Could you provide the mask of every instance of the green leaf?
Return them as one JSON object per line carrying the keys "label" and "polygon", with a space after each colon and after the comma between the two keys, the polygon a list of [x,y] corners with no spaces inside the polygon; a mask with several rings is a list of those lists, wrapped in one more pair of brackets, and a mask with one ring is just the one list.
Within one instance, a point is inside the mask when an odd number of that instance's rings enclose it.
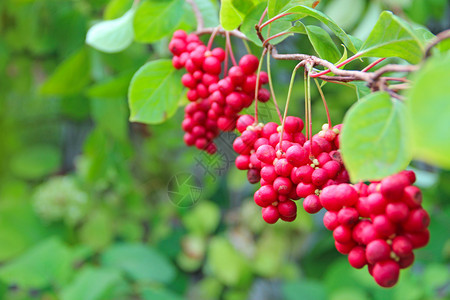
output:
{"label": "green leaf", "polygon": [[312,6],[313,3],[317,1],[313,0],[293,0],[295,1],[287,0],[268,0],[268,14],[269,18],[271,18],[292,7],[300,5]]}
{"label": "green leaf", "polygon": [[48,286],[54,282],[61,282],[67,279],[70,274],[71,268],[71,255],[69,250],[59,239],[51,238],[41,242],[29,250],[24,254],[0,269],[0,279],[9,284],[16,284],[24,288],[43,288]]}
{"label": "green leaf", "polygon": [[222,0],[221,2],[220,15],[220,23],[223,28],[230,31],[236,29],[242,23],[243,19],[244,19],[242,14],[233,6],[232,0]]}
{"label": "green leaf", "polygon": [[61,293],[61,300],[77,300],[81,299],[86,300],[98,300],[117,299],[118,294],[122,294],[126,287],[124,280],[121,277],[119,271],[112,269],[106,269],[94,268],[89,266],[81,270],[76,276],[72,283],[64,288]]}
{"label": "green leaf", "polygon": [[320,21],[330,29],[345,45],[349,50],[355,53],[357,50],[351,38],[332,20],[328,16],[321,12],[312,8],[306,6],[300,5],[302,6],[297,6],[287,10],[285,13],[292,13],[296,19],[303,18],[309,16],[314,18]]}
{"label": "green leaf", "polygon": [[104,13],[104,19],[106,20],[110,20],[118,18],[127,12],[132,5],[133,4],[133,0],[111,0],[107,5],[105,8]]}
{"label": "green leaf", "polygon": [[37,179],[57,171],[61,163],[62,158],[60,149],[49,145],[36,145],[25,148],[16,154],[11,161],[11,170],[15,175],[25,179]]}
{"label": "green leaf", "polygon": [[402,58],[413,64],[419,63],[423,56],[423,47],[419,39],[410,25],[392,13],[384,10],[381,14],[376,24],[365,42],[359,52],[362,56],[383,57],[397,57]]}
{"label": "green leaf", "polygon": [[321,58],[329,61],[335,63],[340,60],[341,54],[339,50],[333,41],[330,36],[325,30],[320,27],[312,25],[306,26],[298,20],[290,31],[299,33],[307,35],[314,49]]}
{"label": "green leaf", "polygon": [[341,140],[341,150],[345,165],[353,182],[364,180],[376,180],[395,173],[405,168],[409,163],[411,158],[407,123],[406,118],[406,109],[403,103],[397,100],[391,100],[389,94],[382,92],[378,92],[369,95],[354,104],[347,113],[344,119]]}
{"label": "green leaf", "polygon": [[103,81],[98,82],[90,87],[87,91],[87,95],[91,98],[117,98],[121,97],[126,98],[128,90],[129,85],[133,75],[133,72],[124,72],[116,77],[107,79]]}
{"label": "green leaf", "polygon": [[180,74],[174,69],[170,60],[158,60],[147,63],[136,72],[131,81],[128,93],[129,103],[131,113],[130,120],[132,121],[153,124],[163,122],[172,116],[176,111],[183,88],[180,82],[181,78]]}
{"label": "green leaf", "polygon": [[173,280],[176,274],[175,268],[167,258],[152,248],[141,244],[117,244],[108,249],[103,254],[101,258],[102,264],[109,267],[117,268],[124,272],[134,280],[144,283],[158,282],[161,283],[168,283]]}
{"label": "green leaf", "polygon": [[82,90],[90,82],[90,61],[88,55],[87,49],[83,48],[68,58],[59,65],[54,72],[46,81],[41,88],[41,93],[45,95],[52,95],[63,96],[76,94]]}
{"label": "green leaf", "polygon": [[409,117],[413,143],[413,157],[447,169],[450,169],[450,140],[446,137],[448,136],[450,108],[449,102],[450,86],[448,83],[448,72],[450,65],[450,54],[445,56],[430,58],[422,69],[418,71],[411,89],[407,103]]}
{"label": "green leaf", "polygon": [[[261,3],[253,8],[246,16],[239,30],[244,33],[252,42],[259,46],[262,46],[262,43],[258,37],[255,30],[255,24],[257,24],[266,6],[266,3]],[[262,35],[267,37],[267,33],[269,28],[270,27],[270,31],[271,35],[286,31],[292,27],[291,22],[287,20],[281,19],[275,22],[271,23],[271,26],[265,26],[262,30]],[[285,35],[277,38],[270,41],[274,45],[281,42],[289,36],[289,34]],[[266,18],[263,20],[267,20],[267,16]]]}
{"label": "green leaf", "polygon": [[197,234],[203,235],[207,235],[213,233],[216,229],[219,223],[220,219],[220,211],[218,207],[215,203],[209,201],[207,202],[202,202],[199,204],[183,217],[183,222],[188,230],[192,233]]}
{"label": "green leaf", "polygon": [[142,299],[147,300],[152,300],[156,299],[161,300],[181,300],[184,298],[168,290],[160,288],[152,287],[146,287],[142,289],[141,293]]}
{"label": "green leaf", "polygon": [[166,36],[170,35],[177,27],[181,20],[183,13],[182,7],[184,2],[183,0],[160,1],[154,0],[150,0],[142,3],[137,10],[134,19],[134,29],[136,41],[140,42],[149,43],[157,41]]}
{"label": "green leaf", "polygon": [[198,7],[202,16],[204,22],[204,26],[207,27],[215,27],[219,25],[219,20],[218,15],[219,11],[215,1],[207,0],[194,0]]}
{"label": "green leaf", "polygon": [[82,243],[90,247],[95,250],[102,250],[111,243],[114,235],[114,220],[107,212],[103,211],[93,211],[90,215],[79,231],[79,236]]}
{"label": "green leaf", "polygon": [[128,47],[133,41],[134,37],[133,24],[133,20],[135,13],[135,7],[133,7],[119,18],[112,20],[108,20],[100,22],[91,27],[87,33],[86,39],[86,43],[96,49],[103,52],[110,53],[120,52]]}

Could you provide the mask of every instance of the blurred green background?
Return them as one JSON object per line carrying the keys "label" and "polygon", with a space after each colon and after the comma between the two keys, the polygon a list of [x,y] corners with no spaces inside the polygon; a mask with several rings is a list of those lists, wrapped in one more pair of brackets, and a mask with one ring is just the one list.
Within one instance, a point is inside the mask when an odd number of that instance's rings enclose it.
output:
{"label": "blurred green background", "polygon": [[[324,299],[341,300],[388,299],[450,299],[450,173],[418,162],[412,164],[424,193],[424,206],[431,214],[431,240],[428,246],[416,252],[416,262],[411,268],[402,271],[399,283],[393,289],[384,289],[377,286],[366,270],[354,270],[344,257],[335,250],[331,233],[322,226],[321,215],[309,216],[301,210],[295,223],[266,225],[252,199],[255,187],[247,183],[246,173],[234,169],[231,134],[220,137],[218,154],[211,158],[183,144],[181,125],[184,110],[180,107],[174,117],[159,126],[128,123],[127,89],[132,75],[146,60],[168,56],[167,39],[148,45],[135,43],[120,54],[105,54],[85,46],[86,31],[96,20],[118,18],[130,7],[132,0],[0,0],[0,299],[54,299],[75,300],[128,299],[258,299]],[[382,9],[389,9],[408,20],[425,25],[436,34],[450,26],[450,4],[444,0],[397,0],[393,1],[333,0],[322,2],[319,7],[350,33],[362,38],[366,37]],[[355,91],[345,86],[327,84],[324,88],[334,123],[340,122],[347,108],[357,99]],[[278,98],[283,104],[293,62],[272,63]],[[305,37],[295,37],[278,46],[281,53],[313,53]],[[313,119],[315,132],[327,120],[320,99],[314,88]],[[303,84],[300,78],[294,88],[295,105],[289,112],[303,116]],[[189,30],[195,29],[195,21],[188,6],[182,6],[183,17],[180,27]],[[277,117],[271,104],[260,107],[262,121],[269,121]],[[246,52],[241,42],[234,39],[234,49],[238,58]],[[353,63],[354,68],[367,65],[368,61]]]}

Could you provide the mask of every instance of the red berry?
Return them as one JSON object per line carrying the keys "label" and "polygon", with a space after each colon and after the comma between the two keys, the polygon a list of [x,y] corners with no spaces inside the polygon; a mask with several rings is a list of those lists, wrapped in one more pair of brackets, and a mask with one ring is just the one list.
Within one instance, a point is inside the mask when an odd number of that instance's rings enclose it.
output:
{"label": "red berry", "polygon": [[237,137],[234,141],[233,144],[233,148],[237,153],[242,154],[250,154],[251,148],[242,141],[241,137]]}
{"label": "red berry", "polygon": [[234,110],[239,111],[243,108],[242,98],[238,92],[233,92],[226,96],[226,104],[233,108]]}
{"label": "red berry", "polygon": [[242,140],[245,144],[253,146],[253,143],[259,138],[258,133],[252,130],[246,130],[242,133],[241,138]]}
{"label": "red berry", "polygon": [[385,212],[385,208],[387,204],[387,202],[381,193],[371,193],[367,198],[368,205],[370,209],[371,214],[376,215],[381,214]]}
{"label": "red berry", "polygon": [[322,205],[321,204],[318,196],[314,194],[310,195],[309,195],[304,199],[303,203],[303,207],[307,213],[314,214],[318,212],[322,209]]}
{"label": "red berry", "polygon": [[397,282],[399,277],[399,266],[395,261],[391,260],[385,260],[387,261],[380,262],[375,264],[373,268],[373,276],[375,280],[380,286],[385,287],[390,287],[394,286]]}
{"label": "red berry", "polygon": [[234,86],[233,84],[229,78],[224,78],[226,79],[223,79],[218,82],[218,86],[219,90],[223,95],[227,95],[234,91]]}
{"label": "red berry", "polygon": [[259,89],[257,98],[259,101],[264,103],[270,100],[270,94],[269,90],[265,89],[266,88],[263,88]]}
{"label": "red berry", "polygon": [[263,85],[268,83],[269,82],[269,78],[267,73],[263,71],[261,71],[260,74],[260,79],[259,79],[261,84],[263,84]]}
{"label": "red berry", "polygon": [[249,183],[254,184],[259,182],[261,178],[260,177],[259,170],[251,168],[247,172],[247,181],[248,179]]}
{"label": "red berry", "polygon": [[351,266],[357,269],[361,269],[363,267],[367,264],[367,261],[364,248],[360,246],[356,246],[349,252],[348,256],[348,260]]}
{"label": "red berry", "polygon": [[301,118],[296,117],[292,116],[288,116],[285,120],[285,127],[284,127],[286,132],[293,133],[302,131],[304,127],[304,124]]}
{"label": "red berry", "polygon": [[338,217],[337,213],[332,211],[328,211],[324,213],[323,221],[324,225],[328,230],[333,231],[338,225],[339,227]]}
{"label": "red berry", "polygon": [[192,89],[196,88],[197,84],[196,80],[195,79],[192,74],[187,73],[183,75],[181,79],[182,84],[186,87]]}
{"label": "red berry", "polygon": [[175,38],[171,40],[168,47],[172,54],[179,56],[180,55],[184,52],[186,51],[186,43],[184,40]]}
{"label": "red berry", "polygon": [[328,173],[324,170],[320,168],[314,170],[311,177],[312,181],[313,184],[317,186],[321,186],[325,184],[329,178],[328,175]]}
{"label": "red berry", "polygon": [[235,162],[236,167],[240,170],[244,170],[249,169],[250,157],[247,155],[240,155],[236,157]]}
{"label": "red berry", "polygon": [[400,201],[403,195],[405,187],[410,186],[410,181],[407,175],[399,173],[385,178],[381,181],[381,188],[380,190],[384,197],[390,201]]}
{"label": "red berry", "polygon": [[420,206],[422,202],[422,195],[421,191],[418,187],[414,186],[407,186],[404,190],[404,194],[402,200],[406,205],[411,208],[415,208],[420,207]]}
{"label": "red berry", "polygon": [[278,177],[275,171],[275,169],[273,165],[267,165],[262,168],[260,172],[261,178],[268,182],[272,183],[272,182]]}
{"label": "red berry", "polygon": [[430,222],[430,218],[428,214],[425,209],[419,208],[418,209],[412,210],[409,215],[406,221],[402,225],[402,226],[406,231],[413,232],[417,232],[424,231],[428,226]]}
{"label": "red berry", "polygon": [[287,149],[286,154],[287,161],[294,166],[299,167],[303,165],[308,163],[310,161],[308,152],[302,147],[298,145],[293,145]]}
{"label": "red berry", "polygon": [[221,73],[221,64],[219,59],[214,56],[209,56],[205,58],[203,62],[203,70],[209,74],[218,75]]}
{"label": "red berry", "polygon": [[428,229],[424,230],[425,231],[414,233],[406,233],[405,236],[412,242],[414,250],[415,249],[424,247],[428,244],[430,237],[430,233]]}
{"label": "red berry", "polygon": [[391,248],[390,247],[385,240],[379,239],[377,239],[372,241],[367,245],[366,250],[366,257],[368,262],[372,264],[389,259],[390,257]]}
{"label": "red berry", "polygon": [[211,53],[214,57],[218,58],[221,62],[225,60],[225,53],[224,49],[220,48],[214,48],[211,52]]}
{"label": "red berry", "polygon": [[269,139],[272,134],[277,132],[278,124],[277,124],[273,122],[268,122],[270,123],[267,123],[263,126],[261,134],[262,134],[262,137]]}
{"label": "red berry", "polygon": [[269,141],[265,138],[260,138],[256,140],[254,144],[254,149],[257,150],[260,146],[265,145],[269,145]]}
{"label": "red berry", "polygon": [[259,65],[259,61],[257,57],[253,55],[249,54],[247,54],[242,57],[239,62],[239,65],[242,69],[244,73],[248,75],[252,74],[257,70]]}
{"label": "red berry", "polygon": [[249,126],[253,124],[254,122],[254,117],[250,115],[241,115],[238,119],[236,125],[237,128],[240,133],[244,132],[247,128]]}
{"label": "red berry", "polygon": [[353,241],[351,241],[347,243],[341,243],[337,241],[335,241],[335,246],[338,252],[339,252],[342,254],[349,254],[349,253],[356,245],[357,244]]}
{"label": "red berry", "polygon": [[263,207],[270,205],[277,200],[277,194],[272,185],[263,185],[254,195],[254,199],[256,204]]}
{"label": "red berry", "polygon": [[396,227],[388,218],[386,215],[382,214],[378,215],[373,218],[373,225],[377,233],[382,236],[387,237],[391,236],[391,235],[395,234],[397,228]]}
{"label": "red berry", "polygon": [[407,205],[405,203],[401,202],[393,202],[395,203],[391,203],[387,204],[386,209],[386,214],[389,219],[393,222],[398,223],[404,222],[408,217],[409,213],[409,209]]}
{"label": "red berry", "polygon": [[307,165],[296,168],[292,170],[291,177],[292,181],[296,184],[301,183],[299,182],[306,183],[311,183],[312,181],[312,174],[314,170],[311,166]]}
{"label": "red berry", "polygon": [[[315,193],[316,187],[312,184],[306,184],[301,182],[297,185],[296,190],[297,194],[300,198],[304,198]],[[325,207],[322,202],[321,203],[323,207]]]}
{"label": "red berry", "polygon": [[393,239],[392,244],[392,249],[397,256],[401,257],[405,257],[411,254],[413,250],[413,244],[407,237],[403,236],[398,236]]}
{"label": "red berry", "polygon": [[279,203],[277,207],[280,214],[281,215],[285,217],[292,217],[296,215],[297,213],[297,207],[294,201],[288,200],[287,201],[281,202]]}
{"label": "red berry", "polygon": [[370,208],[368,204],[367,197],[360,197],[357,202],[356,207],[361,217],[366,218],[370,217]]}
{"label": "red berry", "polygon": [[357,210],[355,208],[351,207],[345,207],[338,211],[338,220],[341,225],[345,225],[346,226],[351,227],[356,224],[359,219],[359,215]]}
{"label": "red berry", "polygon": [[256,154],[256,155],[259,160],[268,164],[272,164],[272,163],[276,156],[275,150],[272,146],[268,145],[263,145],[257,149]]}
{"label": "red berry", "polygon": [[399,267],[402,269],[404,269],[410,266],[414,261],[414,254],[412,251],[411,253],[404,257],[401,257],[398,262]]}
{"label": "red berry", "polygon": [[352,242],[352,231],[349,227],[342,225],[338,225],[333,231],[333,236],[336,241],[340,243],[349,243],[351,240]]}
{"label": "red berry", "polygon": [[246,77],[241,67],[237,66],[234,66],[230,68],[228,72],[228,77],[230,78],[234,85],[240,86],[241,85],[245,82]]}
{"label": "red berry", "polygon": [[272,224],[276,223],[280,217],[280,215],[276,207],[272,206],[269,206],[262,209],[262,216],[265,222]]}
{"label": "red berry", "polygon": [[185,40],[187,37],[187,33],[183,30],[176,30],[173,34],[173,38]]}
{"label": "red berry", "polygon": [[291,192],[292,188],[292,183],[288,178],[282,177],[278,177],[274,180],[273,185],[274,189],[280,194],[283,195],[287,195]]}
{"label": "red berry", "polygon": [[285,177],[289,177],[293,168],[293,167],[285,158],[281,158],[274,164],[275,168],[275,172],[279,175]]}
{"label": "red berry", "polygon": [[327,162],[322,166],[322,169],[326,171],[328,175],[329,178],[336,178],[336,177],[338,173],[341,169],[341,164],[340,164],[336,161],[332,160]]}

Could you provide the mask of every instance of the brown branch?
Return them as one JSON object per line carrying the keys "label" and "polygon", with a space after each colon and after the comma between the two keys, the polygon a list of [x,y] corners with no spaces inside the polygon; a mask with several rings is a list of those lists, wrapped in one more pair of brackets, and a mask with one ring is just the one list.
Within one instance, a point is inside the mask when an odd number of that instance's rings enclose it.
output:
{"label": "brown branch", "polygon": [[428,58],[431,54],[431,49],[442,41],[446,39],[450,38],[450,29],[448,29],[444,31],[436,35],[436,36],[427,46],[425,50],[425,53],[424,58]]}
{"label": "brown branch", "polygon": [[197,31],[200,30],[202,30],[204,27],[204,21],[199,8],[195,1],[196,0],[186,0],[187,3],[190,4],[195,15],[197,23]]}

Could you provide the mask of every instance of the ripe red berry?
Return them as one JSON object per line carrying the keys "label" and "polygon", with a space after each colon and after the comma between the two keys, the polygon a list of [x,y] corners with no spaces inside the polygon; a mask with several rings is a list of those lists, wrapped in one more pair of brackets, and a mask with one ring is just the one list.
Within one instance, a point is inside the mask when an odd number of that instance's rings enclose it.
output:
{"label": "ripe red berry", "polygon": [[428,226],[430,222],[430,218],[426,210],[422,209],[423,208],[419,208],[411,211],[407,219],[402,225],[402,226],[406,231],[413,232],[420,232],[425,230]]}
{"label": "ripe red berry", "polygon": [[248,179],[249,183],[254,184],[259,182],[261,178],[260,177],[259,170],[251,168],[247,172],[247,181]]}
{"label": "ripe red berry", "polygon": [[389,259],[390,257],[391,248],[390,247],[385,240],[381,239],[377,239],[372,241],[367,245],[366,250],[366,257],[368,262],[372,264]]}
{"label": "ripe red berry", "polygon": [[292,170],[291,177],[292,181],[296,184],[301,183],[299,182],[306,183],[311,183],[312,181],[312,174],[314,170],[311,166],[307,165],[296,168]]}
{"label": "ripe red berry", "polygon": [[349,243],[351,240],[352,242],[352,231],[349,227],[342,225],[338,225],[333,231],[333,236],[336,241],[340,243]]}
{"label": "ripe red berry", "polygon": [[357,210],[355,208],[351,207],[345,207],[338,211],[338,220],[341,225],[345,225],[346,226],[351,227],[356,224],[359,219],[359,214]]}
{"label": "ripe red berry", "polygon": [[428,244],[430,237],[430,233],[428,229],[425,230],[420,232],[414,233],[406,233],[405,236],[412,242],[414,250],[415,249],[424,247]]}
{"label": "ripe red berry", "polygon": [[265,222],[272,224],[276,223],[280,217],[280,215],[276,207],[275,207],[271,205],[262,209],[262,216]]}
{"label": "ripe red berry", "polygon": [[268,145],[263,145],[257,149],[256,154],[257,158],[261,161],[268,164],[272,164],[272,163],[276,156],[275,150],[272,146]]}
{"label": "ripe red berry", "polygon": [[306,197],[303,202],[303,207],[307,213],[314,214],[318,212],[322,209],[322,204],[321,206],[320,200],[318,196],[314,194],[311,194]]}
{"label": "ripe red berry", "polygon": [[250,157],[247,155],[240,155],[236,157],[235,162],[236,167],[240,170],[245,170],[249,169]]}
{"label": "ripe red berry", "polygon": [[333,231],[338,225],[339,227],[338,214],[335,212],[331,211],[327,211],[324,215],[323,220],[324,225],[328,230]]}
{"label": "ripe red berry", "polygon": [[211,53],[214,57],[218,58],[221,62],[225,60],[225,53],[224,49],[220,48],[214,48],[211,52]]}
{"label": "ripe red berry", "polygon": [[247,54],[242,57],[239,62],[239,66],[242,68],[243,72],[247,75],[253,74],[257,69],[259,64],[259,61],[257,57],[253,55],[249,54]]}
{"label": "ripe red berry", "polygon": [[294,166],[299,167],[303,165],[308,163],[310,161],[308,152],[302,147],[298,145],[293,145],[287,149],[286,154],[287,161]]}
{"label": "ripe red berry", "polygon": [[226,96],[226,104],[233,108],[234,110],[239,111],[243,108],[242,98],[238,92],[233,92]]}
{"label": "ripe red berry", "polygon": [[[315,193],[316,187],[312,184],[310,184],[301,182],[297,185],[296,190],[297,194],[300,198],[304,198]],[[325,207],[322,202],[321,203],[323,207]]]}
{"label": "ripe red berry", "polygon": [[301,118],[296,117],[292,116],[287,116],[285,120],[285,131],[289,133],[294,133],[302,131],[304,127],[304,124]]}
{"label": "ripe red berry", "polygon": [[264,88],[260,88],[262,89],[259,89],[257,98],[259,101],[264,103],[270,100],[270,91]]}
{"label": "ripe red berry", "polygon": [[292,183],[288,178],[282,177],[278,177],[274,180],[273,185],[274,188],[279,194],[284,195],[289,195],[292,189]]}
{"label": "ripe red berry", "polygon": [[393,239],[392,244],[392,249],[397,256],[401,257],[405,257],[411,254],[413,250],[413,243],[407,237],[403,236],[398,236]]}
{"label": "ripe red berry", "polygon": [[397,228],[396,228],[395,224],[390,221],[386,215],[382,214],[378,215],[373,218],[373,224],[374,228],[379,235],[386,237],[388,237],[394,234],[395,234]]}
{"label": "ripe red berry", "polygon": [[328,180],[329,179],[328,174],[326,171],[321,168],[318,168],[314,170],[311,177],[312,181],[312,182],[315,186],[319,187],[325,184]]}
{"label": "ripe red berry", "polygon": [[274,164],[275,168],[275,172],[279,175],[285,177],[289,177],[293,168],[293,167],[285,158],[281,158]]}
{"label": "ripe red berry", "polygon": [[182,53],[186,51],[186,43],[185,41],[181,39],[176,38],[171,40],[168,47],[169,49],[172,53],[173,54],[177,56],[181,55]]}
{"label": "ripe red berry", "polygon": [[218,75],[221,73],[221,64],[219,59],[214,56],[208,56],[210,57],[206,57],[203,61],[203,70],[209,74]]}
{"label": "ripe red berry", "polygon": [[287,201],[281,202],[279,203],[277,207],[279,212],[281,216],[288,217],[292,217],[296,215],[297,213],[297,207],[294,201],[288,200]]}
{"label": "ripe red berry", "polygon": [[349,252],[348,256],[348,260],[351,266],[357,269],[360,269],[364,267],[367,263],[367,261],[364,248],[360,246],[356,246]]}
{"label": "ripe red berry", "polygon": [[230,78],[234,85],[238,86],[242,85],[245,81],[246,77],[241,67],[237,66],[234,66],[230,68],[228,72],[228,77]]}
{"label": "ripe red berry", "polygon": [[415,257],[413,252],[410,253],[410,254],[404,257],[401,257],[398,262],[400,269],[404,269],[410,266],[414,261]]}
{"label": "ripe red berry", "polygon": [[385,287],[390,287],[394,286],[397,282],[399,277],[399,266],[395,261],[391,260],[385,260],[387,261],[380,262],[375,264],[373,268],[373,276],[375,280],[380,286]]}
{"label": "ripe red berry", "polygon": [[381,182],[381,188],[380,190],[384,197],[390,201],[400,201],[402,197],[404,192],[404,188],[411,184],[408,176],[399,173],[385,178]]}
{"label": "ripe red berry", "polygon": [[422,202],[422,195],[421,191],[418,187],[414,186],[407,186],[404,190],[404,194],[402,200],[408,207],[413,208],[419,208]]}
{"label": "ripe red berry", "polygon": [[393,202],[395,203],[391,203],[387,204],[386,209],[386,214],[389,219],[393,222],[398,223],[404,222],[408,217],[409,213],[409,209],[407,205],[405,203],[401,202]]}
{"label": "ripe red berry", "polygon": [[335,241],[335,246],[338,252],[339,252],[342,254],[349,254],[349,253],[356,245],[357,244],[353,241],[351,241],[347,243],[341,243],[337,241]]}
{"label": "ripe red berry", "polygon": [[387,202],[381,193],[371,193],[367,198],[368,205],[370,209],[371,214],[376,215],[381,214],[385,212],[385,208],[387,204]]}

